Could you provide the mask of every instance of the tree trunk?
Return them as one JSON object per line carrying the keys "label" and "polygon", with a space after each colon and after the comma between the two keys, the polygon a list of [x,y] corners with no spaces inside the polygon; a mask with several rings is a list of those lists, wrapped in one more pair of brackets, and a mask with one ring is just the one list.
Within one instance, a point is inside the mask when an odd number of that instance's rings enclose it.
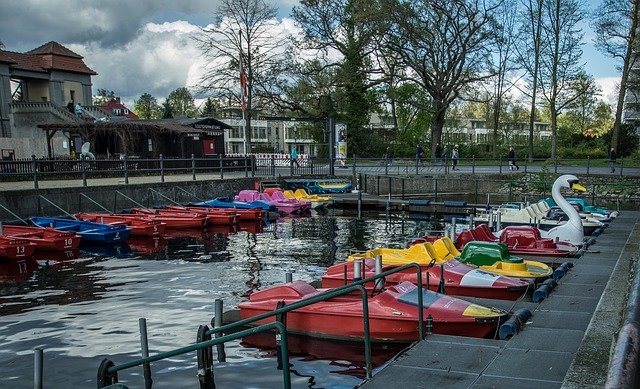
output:
{"label": "tree trunk", "polygon": [[441,144],[442,133],[445,122],[445,115],[446,109],[442,107],[438,103],[434,118],[432,133],[431,152],[432,158],[435,158],[436,154],[435,152],[437,144],[440,143],[444,151],[444,145]]}

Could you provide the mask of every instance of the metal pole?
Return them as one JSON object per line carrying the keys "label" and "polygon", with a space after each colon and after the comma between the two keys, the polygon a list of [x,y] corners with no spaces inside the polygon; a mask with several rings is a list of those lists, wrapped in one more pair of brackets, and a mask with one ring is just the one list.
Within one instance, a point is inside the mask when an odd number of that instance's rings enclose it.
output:
{"label": "metal pole", "polygon": [[191,164],[192,176],[192,180],[196,181],[196,170],[195,155],[193,154],[191,154]]}
{"label": "metal pole", "polygon": [[164,159],[162,154],[160,154],[159,157],[160,172],[161,178],[161,182],[163,183],[165,182],[164,167]]}
{"label": "metal pole", "polygon": [[128,157],[126,154],[124,157],[124,174],[125,184],[129,184],[128,173]]}
{"label": "metal pole", "polygon": [[224,178],[223,165],[223,159],[222,154],[219,154],[219,161],[220,175],[220,179],[222,179]]}
{"label": "metal pole", "polygon": [[34,389],[43,389],[43,348],[35,348],[34,353]]}
{"label": "metal pole", "polygon": [[38,178],[37,165],[37,161],[35,155],[32,155],[32,160],[33,166],[32,164],[33,173],[34,189],[38,189]]}
{"label": "metal pole", "polygon": [[358,212],[358,218],[361,218],[362,216],[362,191],[360,190],[358,190],[358,200],[357,204]]}
{"label": "metal pole", "polygon": [[352,264],[354,265],[353,276],[353,281],[358,281],[362,279],[362,266],[361,268],[362,263],[358,260],[357,260]]}
{"label": "metal pole", "polygon": [[[146,318],[139,318],[140,339],[141,345],[142,357],[145,358],[149,356],[148,340],[147,331]],[[151,375],[151,368],[149,363],[144,363],[143,368],[145,383],[145,389],[151,389],[153,381]]]}
{"label": "metal pole", "polygon": [[86,187],[87,185],[86,175],[85,156],[83,155],[80,156],[81,170],[82,174],[83,186]]}
{"label": "metal pole", "polygon": [[456,240],[456,227],[457,221],[456,217],[452,217],[451,228],[450,237],[453,242],[457,241]]}
{"label": "metal pole", "polygon": [[248,163],[249,159],[247,155],[245,155],[244,159],[245,173],[245,177],[248,177]]}
{"label": "metal pole", "polygon": [[285,275],[285,282],[287,283],[291,283],[293,280],[292,273],[290,272],[286,272]]}
{"label": "metal pole", "polygon": [[[214,320],[214,326],[217,328],[223,325],[223,299],[216,299],[214,302],[215,315]],[[223,342],[222,344],[216,345],[217,349],[218,361],[221,362],[226,362],[226,354]],[[217,338],[222,337],[223,333],[218,332],[213,336]]]}

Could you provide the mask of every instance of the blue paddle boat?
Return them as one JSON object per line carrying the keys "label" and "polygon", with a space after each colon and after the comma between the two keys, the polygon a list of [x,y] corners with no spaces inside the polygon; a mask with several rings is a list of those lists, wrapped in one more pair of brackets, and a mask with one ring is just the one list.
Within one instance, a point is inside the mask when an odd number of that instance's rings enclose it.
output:
{"label": "blue paddle boat", "polygon": [[255,200],[250,202],[238,201],[231,197],[219,197],[211,200],[203,201],[204,202],[191,203],[190,205],[194,206],[216,208],[228,208],[245,209],[260,208],[266,212],[278,212],[277,208],[273,205],[265,201],[259,200]]}
{"label": "blue paddle boat", "polygon": [[125,241],[129,236],[131,232],[131,228],[121,224],[116,225],[96,223],[94,222],[63,218],[45,217],[31,217],[30,220],[35,226],[42,227],[51,227],[63,231],[71,231],[81,236],[83,242],[88,242],[108,244]]}

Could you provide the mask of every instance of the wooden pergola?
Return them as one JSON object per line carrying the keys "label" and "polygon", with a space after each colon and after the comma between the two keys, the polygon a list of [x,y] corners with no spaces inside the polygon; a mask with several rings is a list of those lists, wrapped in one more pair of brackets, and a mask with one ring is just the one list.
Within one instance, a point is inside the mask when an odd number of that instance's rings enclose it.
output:
{"label": "wooden pergola", "polygon": [[[127,155],[139,153],[156,157],[161,153],[167,156],[185,157],[185,139],[197,137],[206,137],[208,132],[189,125],[183,125],[173,119],[161,119],[159,120],[130,120],[108,121],[95,121],[79,123],[51,123],[38,125],[38,127],[46,132],[47,142],[47,151],[50,159],[53,154],[51,141],[55,134],[59,131],[70,140],[79,138],[84,142],[90,142],[94,150],[102,150],[102,145],[95,143],[100,139],[109,139],[109,145],[115,145],[116,149],[110,151]],[[224,128],[232,128],[223,123]]]}

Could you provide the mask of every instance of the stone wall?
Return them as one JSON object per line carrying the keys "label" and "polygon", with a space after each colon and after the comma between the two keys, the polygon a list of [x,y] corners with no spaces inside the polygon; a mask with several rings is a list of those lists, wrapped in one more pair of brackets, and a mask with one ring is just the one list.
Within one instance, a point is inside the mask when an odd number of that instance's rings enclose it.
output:
{"label": "stone wall", "polygon": [[[27,218],[31,216],[57,216],[65,213],[56,207],[70,213],[98,211],[105,212],[105,210],[93,203],[83,195],[87,196],[110,211],[120,212],[125,209],[139,206],[126,197],[146,207],[150,207],[173,204],[168,198],[179,203],[185,203],[199,201],[198,199],[207,200],[217,197],[223,197],[235,195],[242,189],[253,188],[255,179],[251,178],[185,182],[177,183],[163,183],[93,187],[65,188],[18,191],[8,191],[0,192],[0,205],[6,207],[20,218]],[[16,217],[0,208],[0,220],[13,221]],[[52,205],[49,201],[57,206]]]}

